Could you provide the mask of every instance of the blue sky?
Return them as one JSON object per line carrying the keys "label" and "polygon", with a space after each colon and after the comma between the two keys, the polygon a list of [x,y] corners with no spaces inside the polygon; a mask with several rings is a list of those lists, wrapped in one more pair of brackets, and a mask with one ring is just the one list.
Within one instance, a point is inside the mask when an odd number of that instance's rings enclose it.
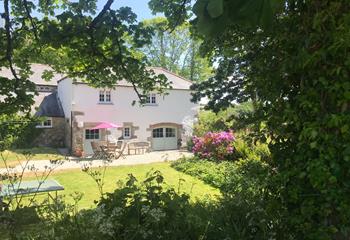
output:
{"label": "blue sky", "polygon": [[[133,12],[137,14],[138,18],[138,20],[142,20],[152,18],[154,17],[151,12],[151,11],[148,6],[148,4],[149,0],[115,0],[112,6],[113,9],[117,9],[123,6],[128,6],[132,8]],[[106,2],[106,0],[98,0],[97,3],[98,8],[97,11],[100,11],[103,7]],[[0,12],[3,12],[3,5],[1,2],[0,7]]]}
{"label": "blue sky", "polygon": [[[112,9],[117,9],[123,6],[127,6],[132,8],[133,12],[138,15],[138,20],[141,21],[145,19],[147,19],[155,17],[156,16],[152,15],[151,11],[148,6],[148,4],[149,0],[115,0],[115,1],[112,5]],[[106,2],[106,0],[98,0],[97,4],[98,8],[97,11],[99,12],[103,7]],[[3,25],[3,20],[1,17],[0,22],[0,27],[4,26]],[[0,12],[3,12],[3,6],[4,5],[0,4]],[[36,15],[35,13],[34,16]]]}
{"label": "blue sky", "polygon": [[[154,17],[151,12],[151,11],[148,6],[148,4],[149,0],[115,0],[115,1],[112,6],[113,9],[116,9],[123,6],[127,6],[132,8],[133,12],[137,14],[138,18],[138,20],[142,20],[152,18]],[[103,7],[106,1],[107,0],[98,0],[98,11],[100,11]]]}

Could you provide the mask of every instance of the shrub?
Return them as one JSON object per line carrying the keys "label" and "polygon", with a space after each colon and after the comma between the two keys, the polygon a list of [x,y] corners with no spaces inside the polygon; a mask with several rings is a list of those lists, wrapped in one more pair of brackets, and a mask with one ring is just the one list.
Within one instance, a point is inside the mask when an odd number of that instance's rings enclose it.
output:
{"label": "shrub", "polygon": [[187,158],[183,158],[179,160],[172,162],[171,166],[175,169],[182,172],[200,179],[206,183],[211,185],[217,188],[221,188],[226,179],[226,176],[228,172],[228,168],[233,165],[225,161],[218,163],[206,160],[203,160],[197,157],[193,157],[188,159]]}
{"label": "shrub", "polygon": [[245,116],[250,114],[254,111],[253,102],[245,102],[232,106],[227,109],[220,111],[216,113],[212,111],[207,110],[203,110],[199,112],[198,117],[198,121],[193,127],[194,135],[199,136],[204,136],[208,132],[228,131],[233,128],[235,131],[250,128],[250,122],[246,121]]}
{"label": "shrub", "polygon": [[42,131],[42,129],[36,128],[37,123],[39,122],[39,118],[24,116],[14,115],[10,115],[2,114],[0,117],[0,151],[2,151],[11,148],[27,148],[33,146],[33,141]]}
{"label": "shrub", "polygon": [[134,176],[130,174],[126,183],[119,189],[102,197],[95,209],[86,211],[82,211],[75,215],[59,214],[65,217],[54,223],[51,222],[46,225],[46,229],[41,232],[35,239],[102,239],[106,240],[115,239],[197,239],[204,233],[207,222],[201,219],[205,214],[201,208],[201,215],[196,215],[197,209],[191,206],[188,194],[179,194],[172,188],[167,187],[164,181],[163,177],[158,170],[148,175],[144,182],[137,184],[137,180]]}
{"label": "shrub", "polygon": [[235,140],[235,138],[232,132],[208,132],[202,137],[193,137],[193,143],[194,145],[192,149],[193,153],[197,156],[203,159],[207,159],[219,161],[224,160],[228,160],[232,159],[234,148],[233,144]]}
{"label": "shrub", "polygon": [[[211,185],[220,189],[223,197],[215,208],[211,221],[211,227],[207,233],[208,239],[291,239],[292,235],[286,226],[285,221],[287,214],[276,197],[270,189],[272,170],[268,164],[261,159],[265,156],[266,145],[260,145],[248,151],[248,147],[242,143],[240,150],[240,154],[245,157],[233,162],[227,161],[219,162],[215,162],[199,159],[196,157],[188,159],[184,158],[180,160],[173,162],[172,166],[177,170],[198,178]],[[279,186],[275,186],[275,190],[280,190]],[[212,229],[221,229],[216,232]]]}
{"label": "shrub", "polygon": [[[58,213],[59,218],[57,222],[48,221],[38,234],[32,235],[30,239],[88,239],[95,240],[102,239],[106,240],[113,239],[162,239],[166,240],[189,239],[291,239],[286,237],[286,232],[282,231],[277,216],[279,211],[276,205],[271,214],[268,202],[262,195],[255,195],[243,194],[225,195],[224,199],[201,201],[190,203],[188,195],[178,193],[172,188],[167,187],[160,172],[156,171],[148,175],[146,180],[139,184],[133,175],[129,175],[127,182],[120,188],[102,198],[95,209],[81,211],[75,214]],[[51,209],[58,209],[72,213],[72,208],[59,202],[59,206]]]}

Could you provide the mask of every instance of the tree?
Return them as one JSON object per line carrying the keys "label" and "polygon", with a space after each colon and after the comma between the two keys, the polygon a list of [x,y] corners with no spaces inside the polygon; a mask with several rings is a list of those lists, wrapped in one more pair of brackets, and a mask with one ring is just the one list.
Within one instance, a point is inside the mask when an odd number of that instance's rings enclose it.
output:
{"label": "tree", "polygon": [[[273,158],[271,165],[276,171],[273,183],[269,186],[288,212],[287,216],[281,216],[281,223],[284,222],[296,239],[348,239],[350,235],[349,229],[350,205],[349,191],[350,153],[350,106],[349,61],[348,54],[350,47],[350,2],[346,0],[312,0],[308,1],[288,0],[240,0],[234,1],[212,0],[196,0],[193,9],[196,17],[191,24],[203,38],[203,48],[214,53],[213,57],[219,64],[216,74],[213,78],[194,86],[196,100],[203,96],[210,97],[209,108],[216,110],[230,106],[233,100],[242,101],[253,99],[257,102],[256,117],[265,127],[260,129],[261,139],[270,139],[269,145]],[[171,19],[170,23],[183,22],[189,14],[190,1],[175,0],[174,2],[151,0],[155,11],[162,12]],[[181,16],[174,14],[175,9],[184,9]]]}
{"label": "tree", "polygon": [[[12,75],[11,80],[0,76],[0,114],[28,110],[33,103],[32,98],[35,93],[34,84],[29,81],[27,77],[31,74],[30,63],[31,59],[41,59],[41,55],[52,56],[51,60],[43,58],[57,71],[66,73],[69,77],[82,79],[95,87],[113,87],[117,81],[125,79],[131,83],[142,102],[146,93],[153,90],[157,90],[163,94],[164,88],[169,86],[164,75],[156,76],[154,72],[146,69],[146,58],[138,58],[137,49],[150,42],[152,34],[151,29],[136,21],[136,16],[127,6],[115,10],[110,8],[114,0],[108,0],[100,12],[96,14],[96,0],[72,2],[68,1],[51,1],[41,0],[35,1],[23,0],[19,1],[9,0],[3,0],[3,11],[1,15],[4,20],[4,26],[0,26],[0,67],[10,68]],[[53,74],[46,72],[44,77],[49,78]]]}
{"label": "tree", "polygon": [[144,21],[145,26],[152,27],[155,31],[151,43],[146,45],[142,50],[148,59],[150,66],[159,66],[178,74],[188,79],[196,82],[208,79],[212,72],[208,59],[200,55],[200,49],[201,41],[190,33],[189,23],[185,23],[173,30],[169,29],[166,19],[162,17],[156,18]]}

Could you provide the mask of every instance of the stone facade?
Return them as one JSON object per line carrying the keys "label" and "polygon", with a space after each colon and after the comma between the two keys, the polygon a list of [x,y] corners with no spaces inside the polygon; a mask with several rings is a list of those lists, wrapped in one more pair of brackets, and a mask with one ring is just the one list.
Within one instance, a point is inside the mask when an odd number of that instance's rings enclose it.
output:
{"label": "stone facade", "polygon": [[133,126],[135,125],[131,122],[123,122],[123,126],[116,129],[121,130],[121,136],[117,139],[120,140],[125,140],[123,136],[123,130],[125,127],[129,127],[131,132],[130,135],[131,135],[129,139],[128,137],[126,140],[135,139],[137,138],[136,131],[140,129],[139,128],[138,126]]}
{"label": "stone facade", "polygon": [[[94,127],[100,123],[98,122],[86,122],[82,125],[84,126],[79,126],[79,124],[76,120],[75,122],[74,120],[72,128],[73,132],[72,137],[72,144],[71,149],[73,154],[76,150],[80,150],[83,151],[84,147],[84,143],[85,135],[84,137],[85,131],[85,129],[89,129]],[[100,139],[106,139],[106,134],[108,134],[108,130],[104,129],[100,129]]]}
{"label": "stone facade", "polygon": [[71,148],[71,127],[69,118],[66,118],[65,121],[65,145],[67,148]]}
{"label": "stone facade", "polygon": [[40,134],[34,141],[35,145],[39,146],[58,147],[65,147],[65,118],[59,117],[52,117],[52,127],[48,128],[42,128],[42,132]]}

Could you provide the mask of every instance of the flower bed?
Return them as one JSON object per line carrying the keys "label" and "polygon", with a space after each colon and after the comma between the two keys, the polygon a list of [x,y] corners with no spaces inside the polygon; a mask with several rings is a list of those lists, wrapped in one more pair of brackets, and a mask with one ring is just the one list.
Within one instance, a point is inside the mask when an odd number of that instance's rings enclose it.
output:
{"label": "flower bed", "polygon": [[192,150],[194,154],[200,158],[204,159],[213,160],[219,160],[219,161],[232,159],[233,154],[235,150],[234,146],[235,138],[234,134],[230,131],[231,132],[210,132],[206,133],[203,137],[193,137],[193,146]]}

